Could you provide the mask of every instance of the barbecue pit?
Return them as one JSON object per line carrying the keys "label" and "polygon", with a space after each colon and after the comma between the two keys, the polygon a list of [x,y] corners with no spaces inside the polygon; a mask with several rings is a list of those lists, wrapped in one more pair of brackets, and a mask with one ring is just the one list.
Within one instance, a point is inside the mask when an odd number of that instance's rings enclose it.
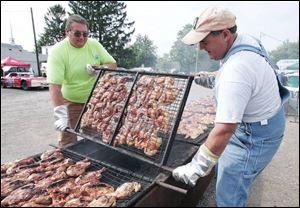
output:
{"label": "barbecue pit", "polygon": [[[84,139],[62,150],[64,156],[73,160],[78,161],[86,158],[92,162],[90,170],[98,170],[104,167],[108,170],[102,178],[104,181],[116,187],[127,181],[138,181],[142,186],[141,190],[136,193],[126,200],[117,201],[117,206],[151,206],[172,205],[177,206],[181,204],[192,204],[199,199],[201,195],[201,191],[198,186],[192,189],[172,179],[171,174],[172,169],[187,162],[194,154],[199,147],[176,138],[176,133],[185,104],[193,80],[192,76],[155,73],[139,72],[101,69],[93,89],[75,128],[76,129],[68,129],[69,132],[76,134]],[[130,117],[132,114],[139,118],[137,121],[140,129],[152,132],[152,139],[160,138],[159,145],[154,144],[154,148],[149,151],[148,142],[142,148],[137,145],[126,142],[118,142],[117,138],[122,132],[122,128],[128,124],[131,129],[135,125],[129,125]],[[101,125],[95,126],[92,121],[90,126],[82,120],[88,119],[101,112],[91,107],[94,104],[101,103],[95,101],[96,98],[107,99],[115,96],[118,100],[118,105],[117,110],[112,110],[108,113],[114,112],[109,121]],[[158,95],[154,93],[150,94],[142,99],[152,98],[151,103],[156,102],[156,105],[149,107],[149,102],[138,106],[144,110],[144,113],[134,114],[134,103],[139,103],[138,93],[144,92],[145,88],[154,84],[158,85],[160,82],[165,90],[170,90],[161,103]],[[103,87],[107,93],[111,90],[107,80],[104,78],[114,79],[111,84],[118,83],[122,84],[118,91],[124,94],[123,98],[119,95],[106,93],[107,96],[103,98],[104,92],[97,94]],[[198,184],[201,184],[202,194],[208,184],[211,175],[199,180]],[[150,88],[150,92],[159,92],[160,88]],[[139,136],[134,135],[142,141],[146,140],[146,136]],[[161,111],[157,116],[152,110]],[[110,107],[107,104],[112,102],[106,102],[106,109]],[[134,95],[138,98],[133,102]],[[34,160],[40,160],[37,155]],[[157,200],[153,200],[154,195]],[[106,123],[106,130],[104,127]]]}

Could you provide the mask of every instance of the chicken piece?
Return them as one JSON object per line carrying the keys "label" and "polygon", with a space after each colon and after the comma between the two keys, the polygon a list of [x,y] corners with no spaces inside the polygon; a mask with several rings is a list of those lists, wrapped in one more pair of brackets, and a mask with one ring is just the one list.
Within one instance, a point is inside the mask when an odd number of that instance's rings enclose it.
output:
{"label": "chicken piece", "polygon": [[88,204],[88,207],[112,207],[116,206],[116,197],[114,196],[107,195],[103,195],[98,198],[94,200]]}
{"label": "chicken piece", "polygon": [[106,169],[107,168],[102,168],[102,169],[95,171],[87,172],[86,174],[78,176],[75,180],[75,183],[78,185],[82,185],[88,183],[92,184],[96,184],[99,183],[100,177],[101,179],[102,174]]}
{"label": "chicken piece", "polygon": [[32,198],[35,194],[35,193],[40,192],[40,189],[33,184],[32,183],[27,185],[26,185],[19,188],[10,193],[10,195],[5,198],[1,201],[1,206],[8,206],[14,205],[14,206],[21,202],[27,201]]}
{"label": "chicken piece", "polygon": [[55,158],[62,158],[64,157],[60,149],[52,149],[54,150],[50,150],[43,152],[45,153],[42,153],[40,157],[42,161],[47,160],[54,157]]}
{"label": "chicken piece", "polygon": [[85,202],[87,201],[80,199],[82,198],[72,198],[74,199],[67,200],[65,204],[64,203],[64,207],[86,207],[88,203],[89,202]]}
{"label": "chicken piece", "polygon": [[112,193],[115,191],[114,187],[106,183],[103,183],[93,184],[88,183],[84,185],[80,188],[80,195],[78,196],[86,196],[85,199],[91,201],[103,195],[110,194],[108,193]]}
{"label": "chicken piece", "polygon": [[147,142],[146,147],[144,149],[144,153],[149,156],[152,156],[156,154],[158,150],[162,143],[162,139],[161,138],[157,136],[157,132],[155,133],[156,132],[152,133],[150,138]]}
{"label": "chicken piece", "polygon": [[85,172],[88,167],[89,167],[91,163],[91,162],[87,160],[89,159],[83,159],[85,160],[78,161],[76,164],[72,165],[69,167],[68,168],[66,172],[68,176],[73,176],[73,177],[75,176],[76,177],[80,175]]}
{"label": "chicken piece", "polygon": [[6,183],[2,183],[1,181],[1,198],[3,198],[9,196],[10,193],[19,188],[29,183],[29,182],[25,180],[27,179],[19,180],[19,179]]}
{"label": "chicken piece", "polygon": [[[4,171],[6,167],[6,174],[12,174],[18,172],[19,172],[19,167],[23,166],[27,166],[35,163],[35,160],[32,158],[27,158],[25,159],[17,160],[12,162],[12,163],[7,164],[7,165],[2,167],[1,165],[1,167],[3,170]],[[2,173],[2,170],[1,171]]]}
{"label": "chicken piece", "polygon": [[122,199],[130,197],[133,194],[137,192],[141,189],[141,184],[137,182],[127,182],[125,183],[124,183],[116,189],[116,191],[112,194],[118,199]]}

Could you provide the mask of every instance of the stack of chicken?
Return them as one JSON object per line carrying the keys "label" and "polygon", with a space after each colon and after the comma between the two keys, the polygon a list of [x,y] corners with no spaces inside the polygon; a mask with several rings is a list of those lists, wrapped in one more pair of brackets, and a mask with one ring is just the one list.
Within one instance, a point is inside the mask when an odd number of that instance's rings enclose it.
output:
{"label": "stack of chicken", "polygon": [[141,184],[136,182],[126,182],[115,189],[112,185],[102,182],[101,179],[102,173],[107,170],[103,168],[99,170],[86,172],[87,168],[90,166],[91,162],[86,159],[79,161],[75,163],[70,159],[65,158],[58,148],[46,152],[41,155],[41,160],[37,162],[33,158],[19,160],[1,165],[1,206],[34,207],[51,206],[58,207],[67,206],[71,207],[94,206],[115,206],[118,199],[122,199],[127,198],[141,189]]}
{"label": "stack of chicken", "polygon": [[201,99],[194,101],[193,101],[186,106],[184,110],[180,124],[178,129],[177,134],[184,135],[185,138],[194,140],[206,132],[213,126],[215,117],[215,105],[214,101],[212,97],[208,97]]}
{"label": "stack of chicken", "polygon": [[124,122],[115,140],[115,144],[132,146],[138,149],[143,150],[146,155],[151,156],[155,155],[162,143],[162,138],[158,136],[158,131],[166,134],[169,132],[171,119],[167,108],[175,101],[179,92],[175,85],[175,78],[171,77],[158,77],[143,75],[137,82],[129,101]]}
{"label": "stack of chicken", "polygon": [[90,128],[96,131],[102,135],[103,142],[107,143],[110,141],[117,122],[121,114],[121,112],[124,106],[125,100],[128,95],[128,91],[125,83],[126,83],[129,77],[123,76],[114,76],[110,74],[106,74],[100,79],[92,94],[90,101],[87,105],[87,111],[83,114],[81,122],[81,128]]}

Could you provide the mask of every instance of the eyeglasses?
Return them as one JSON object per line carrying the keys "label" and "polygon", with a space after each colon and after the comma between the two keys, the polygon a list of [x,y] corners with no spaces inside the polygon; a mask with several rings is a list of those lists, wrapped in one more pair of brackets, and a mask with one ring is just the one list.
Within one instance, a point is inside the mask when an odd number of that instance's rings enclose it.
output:
{"label": "eyeglasses", "polygon": [[74,36],[78,38],[82,36],[81,35],[84,37],[88,37],[89,33],[88,32],[84,32],[76,31],[72,33],[74,34]]}

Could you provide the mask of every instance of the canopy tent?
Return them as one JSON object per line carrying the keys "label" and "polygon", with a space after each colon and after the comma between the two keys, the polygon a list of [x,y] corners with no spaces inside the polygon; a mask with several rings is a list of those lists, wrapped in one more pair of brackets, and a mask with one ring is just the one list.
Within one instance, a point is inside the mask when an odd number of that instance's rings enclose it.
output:
{"label": "canopy tent", "polygon": [[7,57],[1,60],[1,67],[6,66],[13,66],[26,67],[30,67],[30,64],[25,63],[22,61],[15,59],[11,57]]}

